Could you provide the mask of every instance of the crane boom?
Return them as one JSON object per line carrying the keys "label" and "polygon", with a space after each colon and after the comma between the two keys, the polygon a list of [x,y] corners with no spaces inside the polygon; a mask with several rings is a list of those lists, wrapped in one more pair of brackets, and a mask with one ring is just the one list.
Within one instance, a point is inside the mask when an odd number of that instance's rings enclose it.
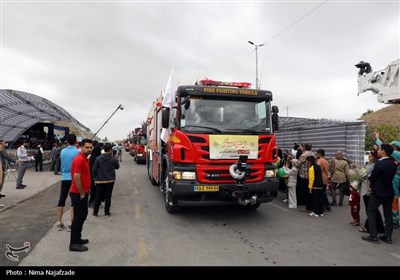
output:
{"label": "crane boom", "polygon": [[400,58],[388,65],[385,69],[373,72],[371,67],[368,62],[361,61],[354,66],[360,69],[358,73],[358,94],[368,91],[372,91],[373,93],[378,95],[377,98],[378,102],[386,104],[400,104],[399,72]]}

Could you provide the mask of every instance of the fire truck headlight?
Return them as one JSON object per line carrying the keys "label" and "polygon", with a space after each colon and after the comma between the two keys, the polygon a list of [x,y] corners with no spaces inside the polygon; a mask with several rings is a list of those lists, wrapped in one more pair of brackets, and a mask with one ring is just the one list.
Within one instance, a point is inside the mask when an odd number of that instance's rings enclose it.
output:
{"label": "fire truck headlight", "polygon": [[266,170],[265,173],[265,178],[268,178],[275,177],[275,170]]}
{"label": "fire truck headlight", "polygon": [[182,179],[182,175],[180,171],[173,171],[172,176],[173,174],[173,179],[176,180],[180,180]]}
{"label": "fire truck headlight", "polygon": [[182,172],[182,179],[185,180],[196,180],[196,176],[195,172],[189,172],[185,171],[187,172]]}
{"label": "fire truck headlight", "polygon": [[179,171],[173,171],[172,175],[174,180],[196,180],[196,176],[195,172],[183,171],[185,172]]}

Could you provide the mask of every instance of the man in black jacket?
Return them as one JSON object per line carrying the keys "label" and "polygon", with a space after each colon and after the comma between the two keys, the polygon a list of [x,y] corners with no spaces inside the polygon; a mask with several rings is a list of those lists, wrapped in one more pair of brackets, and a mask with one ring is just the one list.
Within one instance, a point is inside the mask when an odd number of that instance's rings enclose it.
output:
{"label": "man in black jacket", "polygon": [[111,197],[116,177],[115,173],[115,169],[119,169],[120,166],[116,156],[113,157],[112,146],[109,142],[104,145],[104,153],[97,157],[93,166],[92,171],[93,176],[96,186],[96,198],[94,203],[93,212],[93,216],[97,216],[99,207],[102,200],[105,199],[105,205],[104,209],[106,217],[110,215]]}
{"label": "man in black jacket", "polygon": [[369,178],[371,185],[372,192],[368,206],[367,213],[369,224],[369,229],[370,235],[366,237],[362,237],[363,240],[374,243],[379,243],[377,236],[376,216],[380,205],[383,206],[385,221],[385,233],[383,236],[379,236],[379,239],[389,244],[392,244],[393,221],[391,208],[394,196],[394,190],[392,186],[392,182],[395,175],[397,167],[389,157],[390,157],[393,152],[393,146],[386,144],[382,144],[378,152],[379,159],[376,163],[372,172]]}

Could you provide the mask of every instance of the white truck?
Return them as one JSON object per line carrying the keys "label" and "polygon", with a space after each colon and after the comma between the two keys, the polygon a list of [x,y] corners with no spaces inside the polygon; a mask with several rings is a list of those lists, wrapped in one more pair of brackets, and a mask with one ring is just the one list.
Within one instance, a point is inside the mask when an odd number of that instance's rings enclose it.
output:
{"label": "white truck", "polygon": [[399,72],[400,58],[388,65],[385,69],[373,72],[371,67],[368,62],[361,61],[354,66],[360,69],[358,73],[358,94],[368,91],[372,91],[373,93],[378,95],[377,98],[378,102],[386,104],[400,104]]}

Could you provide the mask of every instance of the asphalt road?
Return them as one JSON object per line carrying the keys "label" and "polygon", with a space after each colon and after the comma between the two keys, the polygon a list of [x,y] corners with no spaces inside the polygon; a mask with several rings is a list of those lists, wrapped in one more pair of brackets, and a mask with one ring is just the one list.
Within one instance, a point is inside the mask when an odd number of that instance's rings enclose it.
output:
{"label": "asphalt road", "polygon": [[[161,192],[149,182],[145,165],[138,165],[126,154],[117,175],[117,180],[112,198],[111,217],[105,217],[101,209],[97,218],[93,217],[90,212],[83,229],[83,238],[89,238],[89,252],[68,252],[69,234],[65,231],[57,232],[55,226],[55,207],[58,197],[58,188],[51,187],[14,207],[0,213],[1,225],[1,241],[0,245],[3,249],[6,244],[22,245],[27,240],[31,245],[31,252],[19,254],[21,261],[11,262],[1,256],[1,265],[44,266],[233,266],[400,266],[400,230],[395,230],[393,236],[393,244],[371,244],[361,240],[362,233],[348,223],[351,219],[350,212],[347,206],[333,208],[333,212],[319,218],[311,217],[295,209],[289,209],[282,202],[283,195],[271,203],[264,204],[255,212],[239,207],[186,208],[182,212],[171,215],[165,211]],[[68,221],[68,211],[64,216],[64,220]]]}

